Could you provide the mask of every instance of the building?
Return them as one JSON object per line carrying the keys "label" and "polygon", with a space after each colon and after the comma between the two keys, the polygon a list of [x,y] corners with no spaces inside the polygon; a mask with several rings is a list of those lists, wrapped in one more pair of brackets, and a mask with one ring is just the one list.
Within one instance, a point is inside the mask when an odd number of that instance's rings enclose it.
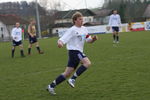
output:
{"label": "building", "polygon": [[25,26],[28,22],[15,15],[0,15],[0,41],[7,41],[11,40],[11,31],[14,26],[16,22],[20,22],[22,26],[24,26],[25,28]]}
{"label": "building", "polygon": [[143,16],[145,18],[147,18],[145,19],[150,21],[150,4],[149,4],[146,9]]}
{"label": "building", "polygon": [[63,29],[66,28],[70,27],[74,24],[72,24],[72,19],[71,19],[73,14],[76,12],[81,12],[82,13],[84,17],[83,18],[85,25],[86,23],[90,23],[94,22],[94,17],[96,14],[90,10],[88,9],[79,9],[81,10],[76,10],[62,11],[58,11],[55,15],[56,20],[55,21],[55,25],[53,27],[52,32],[53,34],[57,33]]}
{"label": "building", "polygon": [[109,20],[109,17],[112,11],[113,10],[107,9],[97,9],[93,11],[96,15],[94,18],[94,22],[99,22],[97,23],[101,25],[108,24]]}

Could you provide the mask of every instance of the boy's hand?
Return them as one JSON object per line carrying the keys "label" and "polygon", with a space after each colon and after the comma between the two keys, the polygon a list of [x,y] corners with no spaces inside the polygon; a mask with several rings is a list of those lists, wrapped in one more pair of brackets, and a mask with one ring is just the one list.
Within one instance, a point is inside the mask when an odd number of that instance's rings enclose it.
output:
{"label": "boy's hand", "polygon": [[63,43],[61,40],[58,40],[57,44],[58,48],[62,48],[64,44]]}
{"label": "boy's hand", "polygon": [[94,36],[92,37],[93,41],[99,40],[98,39],[98,37],[96,36]]}
{"label": "boy's hand", "polygon": [[92,39],[92,43],[96,41],[97,39],[98,41],[98,37],[97,36],[93,36]]}

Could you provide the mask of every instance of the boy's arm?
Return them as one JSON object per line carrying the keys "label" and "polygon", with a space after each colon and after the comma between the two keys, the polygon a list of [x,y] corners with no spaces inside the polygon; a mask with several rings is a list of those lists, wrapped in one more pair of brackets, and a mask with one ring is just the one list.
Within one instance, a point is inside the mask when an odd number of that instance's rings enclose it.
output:
{"label": "boy's arm", "polygon": [[70,42],[70,40],[74,35],[74,31],[70,30],[69,30],[58,40],[57,44],[59,48],[62,48],[64,44],[65,45],[69,40]]}
{"label": "boy's arm", "polygon": [[119,26],[121,26],[121,18],[119,14]]}
{"label": "boy's arm", "polygon": [[31,37],[34,37],[31,32],[31,26],[29,24],[28,28],[28,32]]}
{"label": "boy's arm", "polygon": [[108,26],[111,27],[112,21],[112,17],[110,15],[109,22]]}
{"label": "boy's arm", "polygon": [[98,37],[97,36],[93,36],[93,37],[89,35],[87,35],[86,38],[86,42],[89,43],[94,43],[97,39],[98,41]]}
{"label": "boy's arm", "polygon": [[14,29],[12,29],[11,36],[14,40],[15,38],[15,34]]}
{"label": "boy's arm", "polygon": [[60,40],[58,40],[57,44],[59,48],[62,48],[64,45],[64,43]]}

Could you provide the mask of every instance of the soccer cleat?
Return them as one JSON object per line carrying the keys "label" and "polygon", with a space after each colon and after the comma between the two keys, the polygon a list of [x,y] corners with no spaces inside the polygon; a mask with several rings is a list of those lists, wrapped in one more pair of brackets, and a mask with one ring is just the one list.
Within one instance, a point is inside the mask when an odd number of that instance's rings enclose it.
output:
{"label": "soccer cleat", "polygon": [[67,81],[69,85],[73,88],[75,87],[75,79],[70,79]]}
{"label": "soccer cleat", "polygon": [[115,42],[118,44],[119,42],[120,41]]}
{"label": "soccer cleat", "polygon": [[25,55],[21,55],[22,58],[27,57]]}
{"label": "soccer cleat", "polygon": [[116,43],[116,41],[113,41],[113,43]]}
{"label": "soccer cleat", "polygon": [[14,55],[10,56],[13,58],[14,58]]}
{"label": "soccer cleat", "polygon": [[55,90],[54,92],[54,88],[53,88],[49,85],[48,84],[47,90],[50,94],[55,95],[56,95]]}
{"label": "soccer cleat", "polygon": [[44,54],[44,52],[42,51],[40,51],[39,54]]}

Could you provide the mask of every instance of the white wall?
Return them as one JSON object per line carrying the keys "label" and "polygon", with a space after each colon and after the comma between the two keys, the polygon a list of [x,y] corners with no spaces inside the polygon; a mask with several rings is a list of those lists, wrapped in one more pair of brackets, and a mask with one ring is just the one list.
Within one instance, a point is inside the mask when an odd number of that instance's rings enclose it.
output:
{"label": "white wall", "polygon": [[96,17],[94,18],[94,22],[98,22],[104,24],[108,24],[109,22],[109,16],[105,16],[107,17]]}
{"label": "white wall", "polygon": [[52,33],[53,34],[59,33],[63,34],[68,28],[65,28],[62,27],[58,28],[53,28]]}
{"label": "white wall", "polygon": [[[107,25],[99,25],[97,26],[89,26],[87,27],[89,34],[99,34],[112,33],[112,29],[109,30],[109,31],[106,29]],[[54,34],[53,32],[54,35],[56,32],[57,29],[58,31],[58,33],[60,37],[65,33],[68,28],[57,28],[53,29]],[[120,27],[120,32],[128,32],[128,24],[122,24],[121,29]]]}
{"label": "white wall", "polygon": [[[87,27],[89,34],[99,34],[112,33],[112,29],[109,30],[109,31],[106,29],[107,25],[99,25],[97,26],[89,26]],[[130,30],[128,28],[128,23],[124,23],[126,24],[122,24],[120,28],[120,32],[129,32]],[[65,35],[65,31],[69,28],[57,28],[59,36],[61,37],[64,33]],[[146,21],[148,22],[144,22],[145,30],[150,30],[150,21]],[[138,25],[138,27],[139,29],[139,27],[138,23],[139,25],[139,22],[136,22],[134,26]],[[53,32],[57,30],[55,28],[55,30]],[[141,23],[143,23],[142,21]],[[142,25],[141,27],[143,27]]]}
{"label": "white wall", "polygon": [[83,22],[85,23],[89,22],[93,22],[94,21],[94,17],[93,16],[89,16],[87,17],[83,17]]}
{"label": "white wall", "polygon": [[71,23],[73,21],[70,19],[65,19],[61,20],[57,20],[56,19],[55,24],[62,23]]}
{"label": "white wall", "polygon": [[1,22],[0,23],[0,36],[2,39],[2,33],[4,37],[4,38],[8,38],[9,36],[9,32],[6,26],[6,25]]}

